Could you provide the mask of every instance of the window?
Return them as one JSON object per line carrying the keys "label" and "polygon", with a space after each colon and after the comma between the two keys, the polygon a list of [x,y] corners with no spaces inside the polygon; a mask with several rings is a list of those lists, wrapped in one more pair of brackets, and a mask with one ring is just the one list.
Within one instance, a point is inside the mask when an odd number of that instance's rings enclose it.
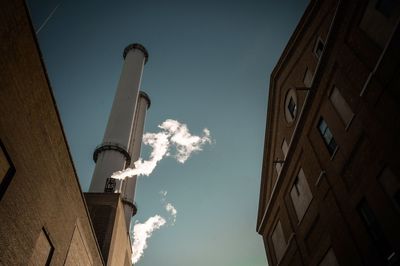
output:
{"label": "window", "polygon": [[291,199],[297,215],[299,222],[302,219],[312,199],[312,194],[305,176],[303,169],[300,168],[299,172],[295,179],[293,186],[290,193]]}
{"label": "window", "polygon": [[282,149],[284,156],[284,158],[286,158],[288,151],[289,148],[287,143],[285,138],[282,143],[281,149]]}
{"label": "window", "polygon": [[384,261],[390,260],[393,256],[394,251],[388,242],[380,225],[376,217],[373,212],[368,205],[366,200],[364,198],[360,203],[357,208],[359,214],[367,230],[374,245],[382,257]]}
{"label": "window", "polygon": [[354,116],[354,114],[350,107],[346,101],[341,94],[337,87],[334,87],[334,88],[330,96],[330,100],[333,106],[339,115],[339,116],[346,127],[349,125],[352,120]]}
{"label": "window", "polygon": [[284,114],[285,112],[285,117],[288,123],[289,123],[293,122],[296,117],[297,113],[297,97],[296,92],[294,89],[290,89],[287,93],[286,95],[285,102],[285,107]]}
{"label": "window", "polygon": [[315,45],[314,49],[314,53],[319,60],[321,56],[324,48],[324,44],[321,38],[318,38]]}
{"label": "window", "polygon": [[319,264],[319,266],[339,266],[335,255],[332,248],[330,248],[322,260]]}
{"label": "window", "polygon": [[292,97],[290,97],[289,104],[288,103],[288,108],[291,118],[294,119],[295,117],[296,110],[297,108],[295,103]]}
{"label": "window", "polygon": [[391,170],[390,168],[386,167],[382,172],[378,179],[386,193],[390,198],[396,208],[396,209],[400,211],[400,184],[399,177],[394,174]]}
{"label": "window", "polygon": [[47,233],[43,227],[38,237],[35,244],[33,252],[30,258],[29,265],[39,266],[46,265],[50,265],[51,260],[54,250],[54,248],[51,242]]}
{"label": "window", "polygon": [[5,193],[15,173],[15,169],[13,164],[3,144],[0,139],[0,201],[1,199]]}
{"label": "window", "polygon": [[274,248],[276,258],[278,262],[280,261],[285,252],[286,248],[286,239],[285,239],[281,223],[282,222],[278,221],[272,234],[272,241]]}
{"label": "window", "polygon": [[304,82],[305,87],[311,87],[313,78],[313,72],[308,68],[307,67],[303,80],[303,84]]}
{"label": "window", "polygon": [[323,118],[320,118],[320,120],[318,124],[318,129],[330,154],[333,155],[337,147],[337,145],[334,139],[331,131],[327,125],[327,124]]}
{"label": "window", "polygon": [[393,30],[396,26],[397,20],[400,14],[400,1],[396,0],[369,0],[359,25],[360,29],[373,41],[381,48],[384,48],[387,42],[391,35]]}

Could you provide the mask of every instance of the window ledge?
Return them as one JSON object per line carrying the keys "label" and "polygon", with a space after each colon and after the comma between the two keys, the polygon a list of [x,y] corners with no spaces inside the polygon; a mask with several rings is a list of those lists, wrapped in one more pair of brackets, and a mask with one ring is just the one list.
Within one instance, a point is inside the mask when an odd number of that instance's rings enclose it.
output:
{"label": "window ledge", "polygon": [[320,173],[319,177],[318,177],[316,182],[315,185],[316,186],[318,187],[323,177],[327,175],[326,174],[325,170],[322,170]]}
{"label": "window ledge", "polygon": [[352,124],[353,121],[355,117],[355,115],[353,115],[349,122],[347,124],[345,128],[346,133],[347,132]]}
{"label": "window ledge", "polygon": [[333,152],[330,158],[330,161],[333,161],[339,149],[339,146],[337,146]]}

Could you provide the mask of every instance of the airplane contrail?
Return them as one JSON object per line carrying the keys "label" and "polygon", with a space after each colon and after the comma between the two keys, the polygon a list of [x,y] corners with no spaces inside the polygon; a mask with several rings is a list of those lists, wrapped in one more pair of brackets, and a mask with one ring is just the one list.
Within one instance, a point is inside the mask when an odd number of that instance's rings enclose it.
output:
{"label": "airplane contrail", "polygon": [[36,34],[38,34],[48,22],[52,17],[60,5],[62,3],[59,3],[52,11],[49,15],[44,21],[40,27],[36,30]]}

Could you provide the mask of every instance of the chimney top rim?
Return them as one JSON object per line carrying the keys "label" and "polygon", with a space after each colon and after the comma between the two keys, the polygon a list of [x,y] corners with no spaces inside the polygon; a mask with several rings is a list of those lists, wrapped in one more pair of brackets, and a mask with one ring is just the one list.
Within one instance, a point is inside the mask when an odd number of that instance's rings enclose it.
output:
{"label": "chimney top rim", "polygon": [[151,105],[151,100],[149,96],[146,92],[142,91],[140,91],[139,94],[139,96],[143,97],[146,101],[147,99],[148,104],[147,109],[149,109]]}
{"label": "chimney top rim", "polygon": [[138,43],[135,43],[127,45],[123,52],[123,58],[125,59],[129,51],[136,49],[140,50],[144,55],[145,57],[145,63],[147,63],[149,55],[147,49],[142,45]]}

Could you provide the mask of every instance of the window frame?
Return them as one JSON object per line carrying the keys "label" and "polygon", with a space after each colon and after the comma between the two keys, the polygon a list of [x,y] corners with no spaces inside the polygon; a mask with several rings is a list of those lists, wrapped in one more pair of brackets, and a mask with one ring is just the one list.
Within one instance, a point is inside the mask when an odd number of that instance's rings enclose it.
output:
{"label": "window frame", "polygon": [[[286,238],[285,232],[281,221],[282,220],[278,219],[277,220],[272,228],[273,228],[270,234],[270,238],[272,246],[272,250],[275,258],[278,264],[281,260],[282,260],[285,255],[287,248],[288,244],[288,240]],[[279,257],[278,254],[278,246],[274,245],[277,244],[279,244],[274,242],[274,234],[278,227],[279,226],[280,227],[280,231],[282,231],[278,233],[282,233],[282,238],[283,236],[282,243],[285,244],[281,247],[283,248],[281,252],[282,252]]]}
{"label": "window frame", "polygon": [[[284,109],[283,111],[284,113],[286,122],[290,125],[296,120],[298,113],[298,102],[297,93],[295,89],[291,88],[287,90],[284,100],[284,106],[283,104]],[[289,109],[289,105],[291,106]]]}
{"label": "window frame", "polygon": [[[338,86],[334,85],[329,94],[329,101],[336,113],[339,117],[344,126],[346,131],[348,130],[354,119],[355,115],[354,111],[348,103],[345,98],[342,94]],[[337,100],[341,101],[341,103],[346,110],[340,110],[339,106],[335,103],[335,101],[333,97],[335,93],[337,93],[336,98],[336,103],[340,103]],[[350,111],[352,116],[348,118],[350,119],[346,119],[345,114],[346,116],[345,112],[347,112]]]}
{"label": "window frame", "polygon": [[[330,155],[333,156],[336,152],[338,148],[338,145],[335,139],[334,138],[333,134],[327,123],[325,119],[321,116],[317,124],[317,129],[319,133],[322,138],[325,145]],[[322,124],[326,124],[325,125],[324,129],[320,129]],[[333,143],[335,145],[332,147]]]}
{"label": "window frame", "polygon": [[287,108],[288,108],[289,113],[294,121],[295,117],[295,116],[297,112],[297,106],[292,96],[290,96]]}
{"label": "window frame", "polygon": [[[306,174],[301,166],[297,172],[291,184],[288,194],[290,200],[295,212],[298,222],[301,223],[307,212],[314,198],[314,196],[307,178]],[[300,209],[302,208],[296,200],[307,200],[306,206],[307,205],[304,209]],[[296,193],[296,198],[293,197],[292,193]],[[302,183],[300,179],[303,179]],[[303,183],[303,186],[300,185]]]}
{"label": "window frame", "polygon": [[[316,41],[314,45],[313,52],[317,59],[320,60],[321,57],[325,48],[325,43],[320,36],[316,39]],[[322,45],[322,49],[321,49],[320,53],[318,52],[320,43]]]}

